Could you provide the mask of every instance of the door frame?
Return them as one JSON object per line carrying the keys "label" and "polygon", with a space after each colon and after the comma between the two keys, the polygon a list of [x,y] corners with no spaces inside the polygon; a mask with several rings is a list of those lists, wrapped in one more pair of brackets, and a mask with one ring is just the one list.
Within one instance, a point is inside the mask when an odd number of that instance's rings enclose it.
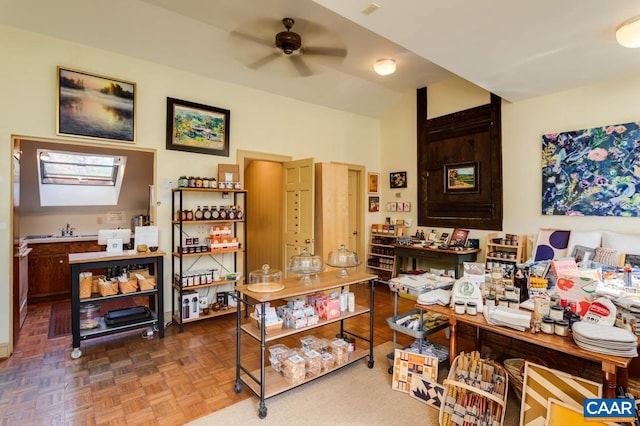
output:
{"label": "door frame", "polygon": [[[349,172],[355,172],[359,174],[357,193],[355,196],[356,202],[356,230],[357,234],[356,243],[356,252],[360,259],[365,259],[367,254],[365,247],[365,198],[366,194],[364,188],[366,188],[366,167],[362,165],[350,163],[332,161],[332,163],[346,165]],[[366,271],[366,262],[361,261],[360,265],[355,269],[358,271]]]}

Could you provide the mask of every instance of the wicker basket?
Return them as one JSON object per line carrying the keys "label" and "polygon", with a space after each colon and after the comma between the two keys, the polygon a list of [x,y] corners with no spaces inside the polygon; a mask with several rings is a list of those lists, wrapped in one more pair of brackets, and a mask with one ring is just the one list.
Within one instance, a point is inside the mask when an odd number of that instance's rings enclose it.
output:
{"label": "wicker basket", "polygon": [[130,278],[125,281],[118,281],[120,291],[122,294],[126,294],[136,292],[138,289],[138,282],[137,278]]}
{"label": "wicker basket", "polygon": [[105,280],[106,277],[103,275],[93,275],[92,279],[91,292],[93,294],[98,294],[99,292],[99,281],[101,280]]}
{"label": "wicker basket", "polygon": [[[462,354],[454,359],[449,372],[448,378],[443,381],[444,387],[443,401],[440,407],[439,418],[439,425],[459,424],[451,419],[460,413],[464,416],[467,408],[464,404],[470,400],[469,396],[481,399],[485,409],[485,415],[489,418],[483,418],[484,422],[493,420],[493,424],[503,425],[506,411],[508,384],[509,380],[504,368],[497,363],[479,359],[479,354],[474,361],[469,362],[469,355]],[[501,377],[502,384],[494,386],[485,381],[475,381],[470,378],[469,370],[465,371],[463,365],[476,365],[476,363],[488,365],[493,368],[493,374],[492,383],[498,383],[497,376]],[[470,415],[475,416],[483,415],[471,410]],[[480,423],[477,419],[474,423]]]}
{"label": "wicker basket", "polygon": [[117,281],[107,281],[99,280],[99,286],[98,284],[100,296],[109,296],[118,294],[118,290],[119,286]]}
{"label": "wicker basket", "polygon": [[91,297],[93,277],[91,272],[82,272],[79,276],[79,287],[80,299],[86,299]]}
{"label": "wicker basket", "polygon": [[155,277],[145,277],[139,278],[142,276],[138,276],[137,279],[138,284],[141,291],[155,289],[156,285],[156,282]]}
{"label": "wicker basket", "polygon": [[131,278],[136,278],[137,275],[142,275],[142,276],[147,278],[150,277],[149,270],[148,268],[144,268],[142,269],[138,269],[130,271],[128,275],[130,279]]}
{"label": "wicker basket", "polygon": [[504,367],[506,372],[509,377],[512,389],[517,397],[521,400],[522,398],[524,368],[525,360],[521,358],[513,358],[504,360]]}

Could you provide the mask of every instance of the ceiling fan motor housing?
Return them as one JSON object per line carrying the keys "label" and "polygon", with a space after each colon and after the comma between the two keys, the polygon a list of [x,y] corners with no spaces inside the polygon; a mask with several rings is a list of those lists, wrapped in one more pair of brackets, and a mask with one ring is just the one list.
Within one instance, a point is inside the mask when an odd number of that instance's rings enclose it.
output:
{"label": "ceiling fan motor housing", "polygon": [[282,50],[285,54],[290,55],[301,47],[301,37],[297,33],[290,31],[295,21],[290,18],[284,18],[282,21],[286,28],[286,30],[278,33],[275,38],[275,43],[278,48]]}

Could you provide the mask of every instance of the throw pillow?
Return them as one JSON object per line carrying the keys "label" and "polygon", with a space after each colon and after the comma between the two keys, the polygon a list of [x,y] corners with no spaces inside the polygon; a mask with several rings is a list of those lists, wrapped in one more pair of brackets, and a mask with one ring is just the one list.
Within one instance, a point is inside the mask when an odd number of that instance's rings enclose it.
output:
{"label": "throw pillow", "polygon": [[603,231],[596,230],[598,231],[571,231],[569,237],[567,248],[567,253],[573,253],[575,246],[592,247],[597,247],[601,246],[610,247],[617,247],[615,246],[609,246],[601,244]]}
{"label": "throw pillow", "polygon": [[617,254],[617,250],[612,248],[598,247],[595,250],[595,256],[593,260],[595,262],[601,263],[610,266],[614,267],[618,265],[619,261],[619,257]]}

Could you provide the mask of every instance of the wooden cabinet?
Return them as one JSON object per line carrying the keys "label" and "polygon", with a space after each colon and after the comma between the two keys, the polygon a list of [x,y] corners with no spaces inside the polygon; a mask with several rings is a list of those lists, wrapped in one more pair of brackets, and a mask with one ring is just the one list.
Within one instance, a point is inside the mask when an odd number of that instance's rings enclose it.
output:
{"label": "wooden cabinet", "polygon": [[489,233],[487,236],[486,250],[485,251],[486,262],[485,266],[487,270],[491,270],[493,266],[510,265],[514,266],[518,263],[523,263],[526,259],[526,235],[520,235],[505,234],[505,236],[501,236],[497,233]]}
{"label": "wooden cabinet", "polygon": [[32,250],[29,256],[28,274],[29,286],[28,298],[30,302],[36,302],[71,297],[71,283],[68,260],[69,253],[75,253],[101,251],[101,247],[94,241],[77,241],[73,242],[40,243],[29,245]]}

